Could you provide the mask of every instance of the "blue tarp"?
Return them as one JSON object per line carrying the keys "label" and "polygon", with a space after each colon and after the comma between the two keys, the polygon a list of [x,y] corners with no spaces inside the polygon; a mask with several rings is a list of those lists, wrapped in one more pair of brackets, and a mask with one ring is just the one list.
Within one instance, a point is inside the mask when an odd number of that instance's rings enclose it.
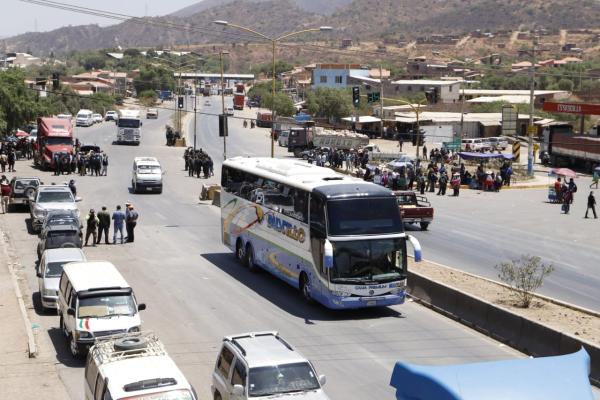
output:
{"label": "blue tarp", "polygon": [[300,113],[296,115],[295,116],[294,118],[296,122],[303,122],[312,121],[312,119],[311,115],[304,113]]}
{"label": "blue tarp", "polygon": [[458,155],[462,158],[466,160],[475,159],[497,159],[502,158],[508,160],[512,160],[514,155],[510,154],[485,153],[471,152],[459,152]]}
{"label": "blue tarp", "polygon": [[426,366],[397,362],[394,368],[390,383],[396,390],[396,400],[538,400],[567,399],[594,400],[588,376],[590,372],[590,357],[583,347],[578,352],[562,356],[557,356],[442,366]]}

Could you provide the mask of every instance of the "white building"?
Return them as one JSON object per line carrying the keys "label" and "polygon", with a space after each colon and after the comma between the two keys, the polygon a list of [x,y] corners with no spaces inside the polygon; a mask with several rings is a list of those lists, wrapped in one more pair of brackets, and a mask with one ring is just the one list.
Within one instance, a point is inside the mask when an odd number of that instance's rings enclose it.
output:
{"label": "white building", "polygon": [[436,98],[436,102],[449,103],[454,103],[459,100],[460,94],[461,82],[457,81],[441,80],[426,80],[400,80],[391,82],[392,89],[395,95],[409,95],[419,93],[423,93]]}

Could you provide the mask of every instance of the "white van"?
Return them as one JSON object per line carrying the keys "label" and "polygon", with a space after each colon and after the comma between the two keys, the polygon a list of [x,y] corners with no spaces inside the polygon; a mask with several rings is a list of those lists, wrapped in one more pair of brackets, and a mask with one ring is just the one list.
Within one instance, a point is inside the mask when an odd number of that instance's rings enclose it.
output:
{"label": "white van", "polygon": [[278,137],[278,145],[281,147],[288,147],[289,135],[290,131],[288,130],[282,130]]}
{"label": "white van", "polygon": [[97,338],[132,332],[139,332],[141,323],[139,312],[146,308],[145,304],[137,304],[133,291],[114,265],[106,261],[91,261],[70,263],[64,266],[59,285],[58,306],[58,314],[60,318],[60,329],[65,334],[71,352],[74,357],[83,356],[94,343]]}
{"label": "white van", "polygon": [[150,192],[155,190],[159,193],[162,193],[163,184],[162,177],[164,173],[162,170],[161,165],[157,158],[153,157],[136,157],[133,162],[132,177],[132,188],[134,193],[143,192]]}
{"label": "white van", "polygon": [[168,354],[159,339],[154,334],[136,333],[100,340],[91,348],[86,361],[84,389],[86,400],[105,399],[149,399],[198,400],[196,392]]}
{"label": "white van", "polygon": [[94,125],[95,122],[93,116],[93,112],[90,110],[82,109],[77,113],[76,118],[76,126],[81,126],[88,127]]}

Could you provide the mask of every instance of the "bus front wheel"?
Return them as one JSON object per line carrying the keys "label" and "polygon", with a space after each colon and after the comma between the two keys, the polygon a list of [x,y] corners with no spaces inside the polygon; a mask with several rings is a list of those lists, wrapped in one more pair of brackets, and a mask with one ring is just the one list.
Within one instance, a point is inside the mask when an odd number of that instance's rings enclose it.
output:
{"label": "bus front wheel", "polygon": [[303,271],[300,276],[300,290],[302,294],[302,295],[307,302],[309,302],[312,300],[310,294],[310,288],[308,279],[306,274]]}
{"label": "bus front wheel", "polygon": [[255,262],[253,249],[251,244],[249,242],[246,246],[245,253],[245,264],[250,271],[256,271],[256,267]]}
{"label": "bus front wheel", "polygon": [[236,249],[235,256],[240,262],[244,263],[244,252],[242,240],[239,237],[236,242]]}

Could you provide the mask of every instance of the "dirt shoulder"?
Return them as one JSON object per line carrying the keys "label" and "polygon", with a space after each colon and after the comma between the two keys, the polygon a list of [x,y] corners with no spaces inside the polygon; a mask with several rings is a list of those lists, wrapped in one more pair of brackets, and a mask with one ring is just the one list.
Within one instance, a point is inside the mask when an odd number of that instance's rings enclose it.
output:
{"label": "dirt shoulder", "polygon": [[515,306],[510,289],[501,284],[435,263],[427,261],[416,263],[410,259],[409,269],[426,277],[457,289],[463,292],[509,310],[514,313],[552,328],[597,345],[600,345],[600,316],[596,313],[557,303],[543,297],[536,296],[531,305],[528,309]]}

